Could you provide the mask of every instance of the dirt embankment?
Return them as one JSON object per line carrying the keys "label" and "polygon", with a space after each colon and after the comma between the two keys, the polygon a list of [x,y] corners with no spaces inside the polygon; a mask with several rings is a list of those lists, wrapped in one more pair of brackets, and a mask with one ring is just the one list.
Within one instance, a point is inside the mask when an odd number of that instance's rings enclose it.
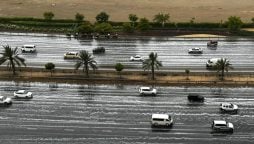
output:
{"label": "dirt embankment", "polygon": [[13,77],[12,72],[8,71],[1,67],[0,75],[0,80],[14,81],[35,82],[50,82],[65,83],[88,84],[125,84],[148,85],[152,85],[175,86],[228,86],[232,87],[243,86],[254,86],[254,75],[245,73],[233,73],[235,74],[229,73],[225,78],[225,80],[221,81],[216,73],[191,73],[187,76],[185,73],[167,72],[156,72],[156,80],[151,80],[151,76],[149,72],[139,71],[122,71],[120,76],[116,71],[110,71],[98,70],[94,72],[92,70],[88,79],[82,71],[69,70],[63,69],[58,69],[51,73],[43,69],[27,68],[21,70],[17,72],[17,74]]}
{"label": "dirt embankment", "polygon": [[139,18],[145,17],[152,21],[155,14],[162,13],[170,13],[170,21],[175,22],[189,22],[193,18],[195,18],[195,22],[217,22],[226,21],[229,16],[237,16],[241,17],[244,22],[250,22],[254,12],[254,4],[253,0],[1,0],[0,9],[0,16],[5,17],[43,17],[43,13],[47,11],[51,11],[55,14],[55,18],[59,19],[74,19],[76,12],[80,13],[84,15],[86,20],[93,22],[96,16],[99,12],[103,11],[107,12],[110,16],[110,21],[128,21],[128,15],[132,13],[138,15]]}

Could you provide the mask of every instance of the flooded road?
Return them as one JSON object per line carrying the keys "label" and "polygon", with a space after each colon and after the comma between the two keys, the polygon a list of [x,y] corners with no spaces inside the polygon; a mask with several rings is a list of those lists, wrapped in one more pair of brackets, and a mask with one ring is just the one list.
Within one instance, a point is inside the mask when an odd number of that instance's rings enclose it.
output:
{"label": "flooded road", "polygon": [[[64,53],[72,51],[77,52],[81,50],[86,50],[90,52],[95,48],[103,46],[106,50],[106,54],[94,55],[96,61],[97,61],[99,68],[108,68],[113,69],[115,64],[119,62],[129,69],[142,70],[142,62],[132,62],[129,60],[131,56],[140,55],[147,59],[150,52],[154,52],[158,53],[158,58],[163,64],[162,70],[181,71],[188,69],[192,71],[207,71],[205,68],[205,64],[209,58],[219,58],[223,57],[228,59],[235,69],[230,71],[254,71],[254,39],[240,38],[186,38],[164,37],[120,37],[119,39],[101,40],[97,40],[93,39],[89,40],[79,40],[72,38],[68,38],[63,35],[30,34],[20,33],[1,33],[0,34],[0,42],[2,46],[8,44],[12,47],[20,47],[25,44],[35,44],[37,47],[37,54],[21,54],[27,61],[27,66],[44,67],[45,63],[52,62],[56,65],[56,68],[67,68],[74,69],[75,60],[64,60],[63,57]],[[188,49],[198,47],[203,49],[203,55],[194,55],[188,54]],[[218,40],[218,48],[209,48],[206,44],[210,39]]]}
{"label": "flooded road", "polygon": [[[254,142],[254,123],[253,119],[254,115],[254,88],[243,87],[239,88],[197,87],[157,87],[158,93],[157,97],[145,96],[140,96],[138,92],[139,85],[82,85],[47,83],[20,83],[0,81],[0,95],[12,97],[15,90],[24,89],[31,91],[34,95],[33,99],[29,100],[13,100],[13,105],[9,107],[0,107],[0,144],[18,144],[22,143],[31,144],[38,143],[67,144],[71,143],[75,144],[86,143],[106,144],[125,143],[149,143],[153,144],[162,143],[186,143],[190,144],[217,143],[244,143],[246,144]],[[174,124],[172,128],[151,128],[150,122],[151,115],[155,113],[163,113],[171,115],[174,120]],[[211,124],[213,120],[226,120],[234,124],[235,129],[233,134],[221,133],[212,133]],[[239,112],[236,114],[224,114],[219,111],[219,104],[223,102],[230,102],[239,105]],[[197,93],[205,97],[204,103],[192,103],[187,100],[188,93]]]}

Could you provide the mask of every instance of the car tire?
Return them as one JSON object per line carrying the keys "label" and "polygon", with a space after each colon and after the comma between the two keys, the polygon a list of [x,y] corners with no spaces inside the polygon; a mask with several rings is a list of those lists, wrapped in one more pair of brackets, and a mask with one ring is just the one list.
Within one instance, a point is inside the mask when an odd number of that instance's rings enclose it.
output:
{"label": "car tire", "polygon": [[154,93],[152,93],[152,96],[156,96],[156,94]]}
{"label": "car tire", "polygon": [[3,102],[5,103],[2,105],[7,106],[8,106],[8,103],[7,102]]}

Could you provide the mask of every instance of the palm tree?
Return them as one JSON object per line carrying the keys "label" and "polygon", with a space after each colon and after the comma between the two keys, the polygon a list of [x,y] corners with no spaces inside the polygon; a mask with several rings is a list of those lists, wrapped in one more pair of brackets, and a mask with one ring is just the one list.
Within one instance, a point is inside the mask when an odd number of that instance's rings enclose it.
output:
{"label": "palm tree", "polygon": [[26,66],[25,61],[25,59],[20,57],[19,56],[18,52],[18,48],[13,49],[8,45],[4,46],[3,45],[4,51],[0,54],[2,54],[2,57],[0,57],[0,65],[1,65],[7,61],[8,61],[7,66],[10,70],[12,70],[14,76],[16,73],[16,64],[20,67],[22,65]]}
{"label": "palm tree", "polygon": [[88,51],[83,50],[79,52],[79,58],[76,63],[75,66],[76,71],[78,69],[83,65],[83,73],[85,69],[86,72],[86,76],[89,77],[89,65],[93,70],[97,69],[96,63],[97,65],[97,63],[92,56],[92,55],[87,52]]}
{"label": "palm tree", "polygon": [[166,14],[160,13],[156,15],[155,15],[153,20],[156,22],[161,24],[162,26],[163,28],[165,24],[167,22],[168,22],[170,17],[169,14]]}
{"label": "palm tree", "polygon": [[157,59],[158,55],[157,57],[157,53],[151,52],[149,55],[149,59],[146,59],[143,63],[143,69],[145,70],[149,69],[150,70],[151,68],[152,74],[152,80],[154,80],[154,72],[155,68],[159,69],[159,67],[162,67],[162,63],[159,61]]}
{"label": "palm tree", "polygon": [[217,71],[218,72],[222,72],[220,73],[221,79],[222,81],[224,78],[224,74],[226,70],[227,73],[229,69],[233,69],[233,68],[229,62],[226,58],[220,58],[222,59],[218,60],[215,66],[215,68]]}

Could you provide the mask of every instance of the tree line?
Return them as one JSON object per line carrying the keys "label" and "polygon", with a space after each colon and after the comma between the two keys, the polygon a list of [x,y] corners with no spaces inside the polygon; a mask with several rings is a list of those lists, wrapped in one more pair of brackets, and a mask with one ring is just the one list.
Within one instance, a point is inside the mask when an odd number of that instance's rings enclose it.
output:
{"label": "tree line", "polygon": [[92,23],[86,20],[84,15],[76,12],[74,20],[67,20],[54,19],[55,15],[53,12],[44,12],[43,15],[44,19],[32,18],[0,18],[0,28],[15,29],[23,29],[27,31],[31,30],[35,30],[50,31],[50,30],[58,32],[64,32],[69,34],[80,33],[90,33],[95,32],[103,34],[103,33],[120,32],[118,31],[131,33],[137,31],[145,31],[153,29],[165,30],[166,29],[189,29],[193,30],[198,29],[206,29],[210,30],[217,29],[227,30],[231,32],[236,32],[240,31],[242,27],[254,27],[254,18],[251,19],[252,23],[248,24],[242,22],[241,18],[236,16],[231,16],[224,22],[222,21],[218,23],[207,23],[205,22],[201,23],[195,22],[195,17],[191,18],[189,22],[182,22],[176,23],[171,21],[170,18],[171,18],[169,13],[160,13],[156,14],[152,20],[150,20],[145,17],[139,17],[135,14],[129,14],[128,16],[129,22],[115,22],[109,21],[110,15],[105,12],[101,12],[95,16],[96,22]]}

